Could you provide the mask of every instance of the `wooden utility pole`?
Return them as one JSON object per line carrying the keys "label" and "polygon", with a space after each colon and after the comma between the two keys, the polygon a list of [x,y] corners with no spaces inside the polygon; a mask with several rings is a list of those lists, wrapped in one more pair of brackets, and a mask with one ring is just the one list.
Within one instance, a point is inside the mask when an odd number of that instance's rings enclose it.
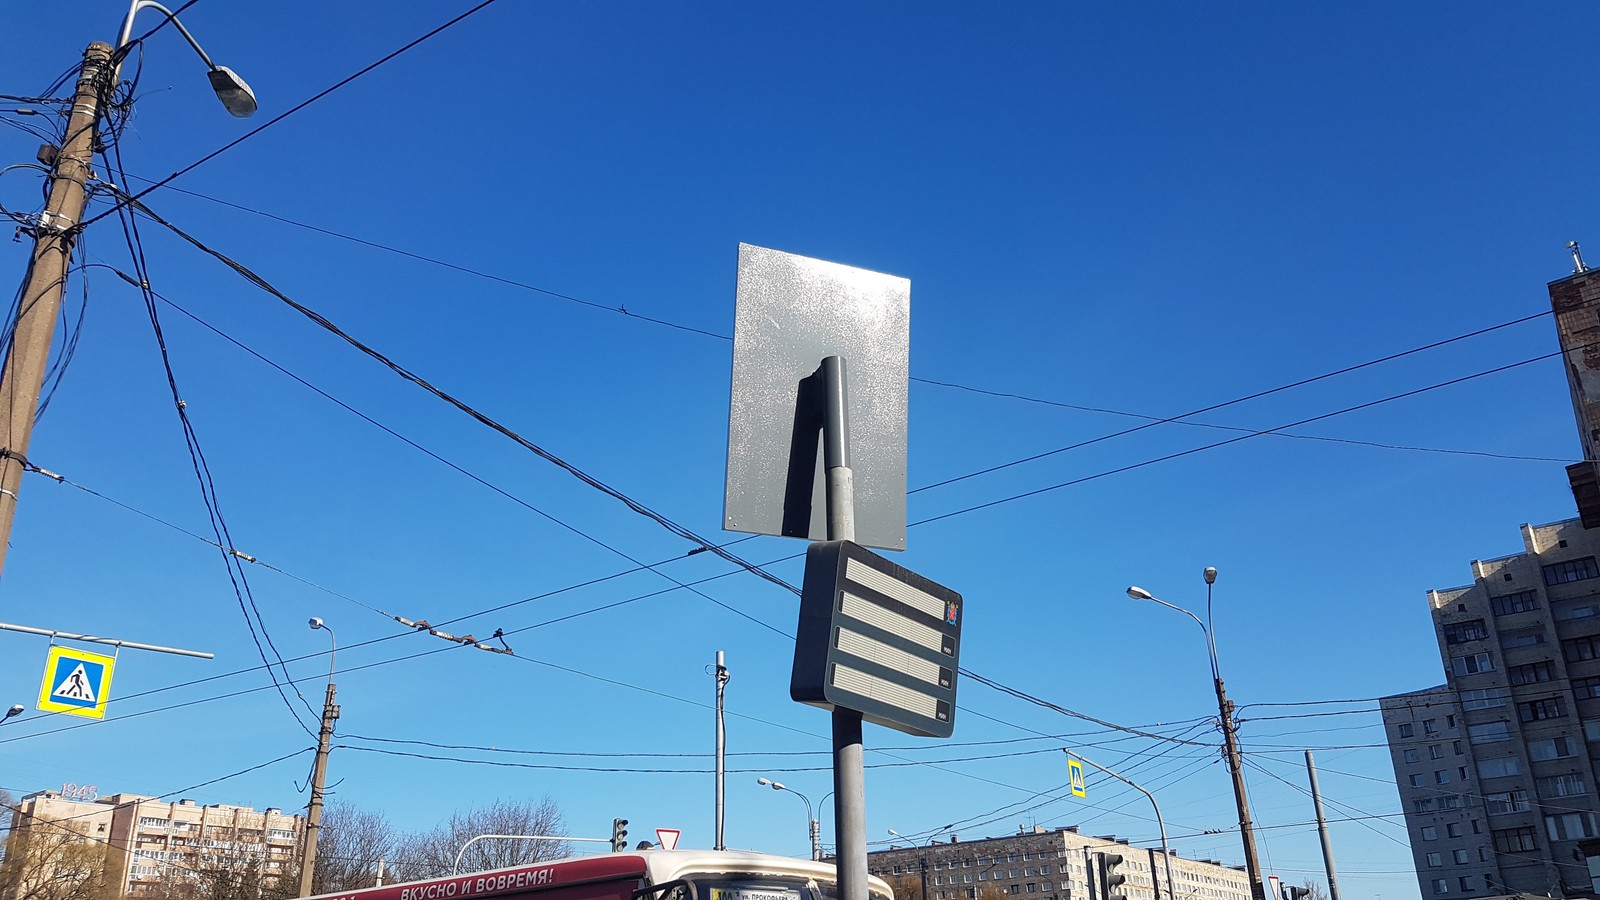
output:
{"label": "wooden utility pole", "polygon": [[102,98],[109,97],[114,75],[111,46],[96,41],[86,48],[64,141],[51,164],[51,185],[46,206],[32,232],[35,244],[21,293],[20,305],[0,379],[0,569],[4,565],[27,454],[75,239],[80,229],[92,165]]}
{"label": "wooden utility pole", "polygon": [[311,783],[311,796],[308,809],[298,891],[296,897],[309,897],[312,892],[312,879],[316,858],[318,835],[323,804],[327,762],[334,726],[339,716],[339,709],[335,702],[336,686],[330,679],[327,689]]}

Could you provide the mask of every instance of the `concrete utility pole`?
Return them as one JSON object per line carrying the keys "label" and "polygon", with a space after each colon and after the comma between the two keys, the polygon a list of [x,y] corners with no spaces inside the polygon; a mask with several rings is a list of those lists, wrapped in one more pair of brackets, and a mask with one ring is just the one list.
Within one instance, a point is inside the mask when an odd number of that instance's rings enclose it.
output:
{"label": "concrete utility pole", "polygon": [[1227,698],[1223,680],[1217,676],[1215,686],[1225,743],[1225,752],[1232,779],[1238,814],[1246,868],[1250,878],[1253,900],[1267,900],[1255,840],[1237,738],[1237,728],[1234,718],[1234,704]]}
{"label": "concrete utility pole", "polygon": [[319,618],[312,618],[309,624],[312,629],[323,629],[329,632],[331,645],[329,674],[311,785],[311,797],[309,802],[298,892],[297,897],[311,896],[320,821],[323,804],[327,762],[334,726],[341,712],[335,702],[336,686],[333,680],[336,649],[336,639],[333,631]]}
{"label": "concrete utility pole", "polygon": [[113,75],[111,46],[96,41],[86,48],[63,146],[56,150],[51,167],[51,186],[46,205],[31,233],[35,242],[23,288],[12,340],[0,377],[0,569],[3,569],[37,408],[72,253],[86,201],[102,97],[109,96]]}

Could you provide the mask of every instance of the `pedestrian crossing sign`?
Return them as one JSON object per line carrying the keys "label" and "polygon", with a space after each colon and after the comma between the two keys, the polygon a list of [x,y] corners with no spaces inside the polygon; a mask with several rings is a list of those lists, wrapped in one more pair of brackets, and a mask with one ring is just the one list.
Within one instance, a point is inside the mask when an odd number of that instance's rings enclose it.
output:
{"label": "pedestrian crossing sign", "polygon": [[1086,798],[1086,787],[1083,766],[1079,760],[1069,759],[1068,764],[1071,795],[1081,798]]}
{"label": "pedestrian crossing sign", "polygon": [[48,655],[37,708],[43,711],[64,713],[98,719],[104,717],[115,661],[113,657],[63,646],[52,646]]}

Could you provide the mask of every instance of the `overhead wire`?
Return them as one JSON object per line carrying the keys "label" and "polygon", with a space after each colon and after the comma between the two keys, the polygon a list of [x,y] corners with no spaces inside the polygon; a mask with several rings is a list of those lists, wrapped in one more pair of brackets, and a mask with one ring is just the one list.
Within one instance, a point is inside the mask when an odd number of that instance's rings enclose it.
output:
{"label": "overhead wire", "polygon": [[[1211,423],[1186,421],[1193,416],[1229,407],[1472,338],[1551,315],[1549,309],[1440,340],[1222,402],[1175,416],[1158,416],[1105,407],[1076,404],[912,375],[913,382],[994,397],[1012,399],[1060,408],[1148,420],[1149,425],[1106,434],[1090,440],[913,488],[911,494],[1044,458],[1162,424],[1251,432],[1248,428]],[[177,192],[249,214],[432,265],[588,307],[724,341],[732,341],[731,336],[672,321],[640,314],[624,305],[613,306],[435,257],[377,242],[182,188],[171,188]],[[1390,450],[1472,456],[1505,460],[1572,463],[1576,459],[1500,453],[1456,448],[1439,448],[1273,431],[1274,436],[1338,443]],[[153,184],[150,180],[134,176],[138,180]]]}
{"label": "overhead wire", "polygon": [[[222,511],[216,485],[196,430],[189,416],[173,368],[155,300],[150,291],[150,278],[136,217],[119,207],[118,214],[153,334],[174,411],[177,415],[198,487],[218,546],[232,547],[234,543]],[[285,679],[289,678],[287,667],[267,628],[240,560],[231,553],[221,550],[220,555],[253,642],[280,697],[299,727],[311,736],[315,736],[283,689],[278,676],[267,657],[268,648],[276,659]],[[120,128],[110,127],[101,136],[101,156],[110,171],[121,173]],[[109,107],[115,86],[101,85],[102,105]],[[314,722],[318,716],[303,696],[295,693]]]}
{"label": "overhead wire", "polygon": [[413,49],[492,5],[497,0],[483,0],[472,7],[351,74],[193,162],[133,195],[116,201],[113,207],[85,220],[85,226],[114,213],[130,202],[139,199],[228,151]]}

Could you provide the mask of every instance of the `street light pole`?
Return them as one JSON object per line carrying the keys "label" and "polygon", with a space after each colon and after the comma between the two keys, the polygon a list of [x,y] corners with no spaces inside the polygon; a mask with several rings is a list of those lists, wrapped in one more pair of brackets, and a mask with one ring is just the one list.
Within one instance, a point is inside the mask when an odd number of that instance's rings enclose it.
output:
{"label": "street light pole", "polygon": [[[1153,793],[1113,770],[1073,752],[1069,749],[1063,748],[1069,760],[1075,758],[1092,766],[1141,792],[1150,800],[1156,817],[1161,838],[1164,865],[1168,886],[1167,900],[1176,900],[1177,890],[1171,866],[1171,852],[1162,814]],[[1152,884],[1157,883],[1152,871]],[[1161,894],[1157,889],[1154,893],[1158,898]]]}
{"label": "street light pole", "polygon": [[336,686],[334,682],[336,651],[336,637],[334,631],[320,618],[314,617],[309,620],[309,628],[326,630],[330,638],[330,665],[311,786],[311,796],[308,808],[298,893],[298,897],[311,896],[313,873],[316,859],[318,835],[323,804],[327,762],[334,725],[340,714],[339,707],[335,704]]}
{"label": "street light pole", "polygon": [[811,859],[815,861],[821,859],[820,837],[820,823],[813,813],[813,807],[808,797],[802,793],[765,777],[757,777],[758,784],[771,787],[774,791],[786,791],[800,798],[805,803],[809,835],[811,846]]}
{"label": "street light pole", "polygon": [[1212,587],[1218,574],[1215,568],[1207,567],[1203,573],[1207,588],[1207,616],[1204,622],[1191,611],[1162,600],[1135,585],[1127,588],[1126,593],[1131,599],[1150,601],[1187,615],[1198,624],[1205,636],[1224,740],[1224,750],[1232,781],[1247,872],[1253,900],[1267,900],[1256,846],[1238,742],[1233,703],[1227,697],[1224,682],[1220,674],[1213,628],[1210,624],[1212,617]]}

